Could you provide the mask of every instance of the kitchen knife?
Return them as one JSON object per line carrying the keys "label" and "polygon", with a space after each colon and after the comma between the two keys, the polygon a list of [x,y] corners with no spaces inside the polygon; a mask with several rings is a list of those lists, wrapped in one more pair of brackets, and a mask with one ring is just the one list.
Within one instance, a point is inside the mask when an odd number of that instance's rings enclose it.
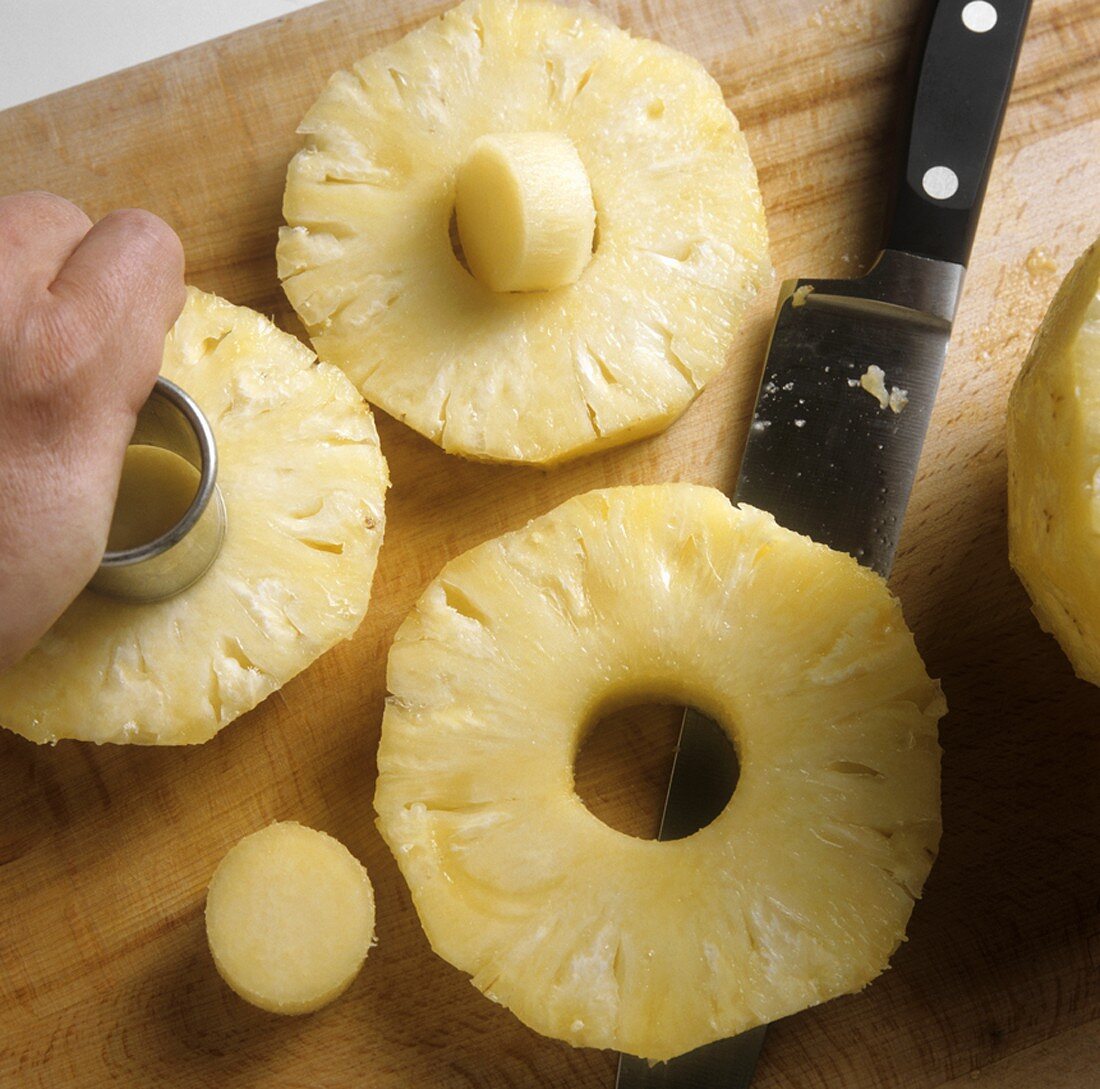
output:
{"label": "kitchen knife", "polygon": [[[937,390],[964,275],[1029,12],[1031,0],[940,0],[932,6],[926,37],[917,55],[915,89],[906,120],[903,158],[884,248],[865,276],[852,280],[795,280],[783,284],[734,500],[770,511],[782,525],[849,554],[884,576],[889,573]],[[678,839],[709,823],[725,805],[736,768],[728,740],[714,723],[692,710],[686,711],[658,838]],[[615,1089],[747,1089],[766,1033],[764,1026],[658,1065],[621,1055]]]}

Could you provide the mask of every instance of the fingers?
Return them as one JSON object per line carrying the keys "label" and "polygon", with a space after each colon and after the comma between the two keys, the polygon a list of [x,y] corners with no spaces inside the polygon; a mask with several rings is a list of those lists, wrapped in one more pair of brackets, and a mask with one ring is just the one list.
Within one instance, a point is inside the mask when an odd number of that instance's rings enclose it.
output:
{"label": "fingers", "polygon": [[181,244],[175,232],[157,216],[142,210],[130,209],[113,212],[96,223],[76,246],[48,288],[55,300],[74,312],[69,318],[89,328],[114,331],[103,346],[114,355],[114,383],[123,398],[134,411],[145,400],[160,368],[164,337],[179,315],[186,298],[183,276],[184,258]]}
{"label": "fingers", "polygon": [[35,641],[90,578],[104,549],[123,458],[137,412],[152,387],[162,361],[165,336],[185,302],[182,247],[175,233],[157,217],[142,211],[114,212],[95,224],[70,202],[40,192],[0,198],[0,468],[0,663]]}
{"label": "fingers", "polygon": [[150,321],[156,325],[162,337],[177,318],[185,300],[183,279],[184,255],[178,236],[162,219],[138,208],[110,212],[91,228],[71,253],[50,285],[51,294],[84,308],[86,318],[113,318],[125,312],[139,321]]}
{"label": "fingers", "polygon": [[[158,217],[138,209],[113,212],[92,226],[85,215],[68,202],[48,194],[28,193],[0,199],[0,409],[9,408],[8,430],[18,429],[29,443],[86,451],[85,431],[90,428],[120,457],[136,413],[150,392],[162,361],[165,336],[185,303],[182,248],[176,234]],[[27,284],[34,276],[40,281],[37,292]]]}
{"label": "fingers", "polygon": [[0,198],[0,304],[10,308],[22,300],[40,293],[47,288],[70,255],[92,226],[92,222],[82,210],[61,197],[46,192],[26,192]]}

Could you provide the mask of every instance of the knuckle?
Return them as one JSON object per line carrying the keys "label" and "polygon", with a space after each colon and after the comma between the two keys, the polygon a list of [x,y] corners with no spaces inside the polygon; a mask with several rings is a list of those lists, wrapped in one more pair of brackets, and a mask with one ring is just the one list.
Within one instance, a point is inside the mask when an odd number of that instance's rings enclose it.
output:
{"label": "knuckle", "polygon": [[122,209],[110,213],[93,228],[95,246],[89,250],[78,250],[75,261],[67,263],[63,279],[52,286],[51,294],[74,312],[74,320],[88,328],[115,329],[124,322],[140,322],[148,306],[156,302],[160,294],[159,285],[173,273],[182,285],[182,249],[174,232],[157,215],[138,209]]}
{"label": "knuckle", "polygon": [[128,245],[144,256],[161,261],[177,261],[182,265],[183,255],[181,243],[174,230],[160,217],[144,209],[128,208],[114,211],[107,218],[114,221]]}
{"label": "knuckle", "polygon": [[[119,280],[128,294],[138,290],[143,292],[142,320],[158,326],[165,320],[170,325],[178,315],[185,302],[184,273],[184,253],[181,241],[174,230],[162,219],[150,212],[139,209],[124,209],[111,214],[119,220],[114,224],[120,247],[120,265],[125,267]],[[161,336],[167,327],[160,329]]]}

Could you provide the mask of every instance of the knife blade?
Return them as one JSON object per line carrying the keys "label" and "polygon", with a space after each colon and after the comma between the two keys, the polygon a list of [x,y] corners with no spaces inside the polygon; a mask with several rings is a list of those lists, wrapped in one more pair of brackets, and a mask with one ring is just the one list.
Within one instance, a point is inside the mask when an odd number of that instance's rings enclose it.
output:
{"label": "knife blade", "polygon": [[[927,34],[915,55],[915,88],[905,122],[902,160],[883,250],[865,275],[854,280],[797,279],[782,287],[734,498],[772,512],[780,524],[844,552],[886,577],[890,571],[936,395],[967,264],[1030,9],[1030,0],[939,0],[927,9]],[[726,804],[737,765],[724,732],[697,711],[686,710],[658,839],[683,838],[709,823]],[[662,1065],[620,1055],[615,1089],[748,1089],[767,1033],[762,1026],[730,1039],[720,1040]]]}

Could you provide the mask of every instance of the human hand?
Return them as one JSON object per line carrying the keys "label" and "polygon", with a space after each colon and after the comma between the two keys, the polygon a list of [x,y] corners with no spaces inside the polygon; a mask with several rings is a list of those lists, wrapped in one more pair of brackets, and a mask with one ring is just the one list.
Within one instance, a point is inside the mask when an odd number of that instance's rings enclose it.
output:
{"label": "human hand", "polygon": [[94,225],[80,209],[60,197],[38,192],[0,197],[0,671],[28,651],[94,575],[104,552],[125,452],[138,412],[151,391],[161,364],[164,338],[181,311],[185,299],[182,246],[174,232],[160,218],[140,210],[114,211]]}

